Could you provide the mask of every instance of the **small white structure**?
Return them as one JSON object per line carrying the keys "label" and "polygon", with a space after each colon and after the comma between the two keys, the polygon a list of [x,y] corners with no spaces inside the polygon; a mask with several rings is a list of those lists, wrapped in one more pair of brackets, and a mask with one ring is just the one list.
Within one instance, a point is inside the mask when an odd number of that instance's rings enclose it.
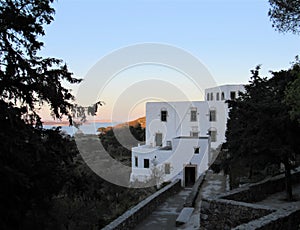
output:
{"label": "small white structure", "polygon": [[179,102],[148,102],[146,105],[146,141],[145,145],[132,148],[132,166],[131,181],[146,181],[150,179],[153,173],[153,168],[158,168],[161,173],[162,181],[169,181],[180,177],[183,186],[188,186],[193,184],[202,173],[208,169],[208,166],[211,161],[210,148],[216,148],[225,141],[225,133],[228,116],[228,107],[224,100],[237,98],[239,92],[244,90],[243,85],[225,85],[218,87],[210,88],[205,90],[205,101]]}

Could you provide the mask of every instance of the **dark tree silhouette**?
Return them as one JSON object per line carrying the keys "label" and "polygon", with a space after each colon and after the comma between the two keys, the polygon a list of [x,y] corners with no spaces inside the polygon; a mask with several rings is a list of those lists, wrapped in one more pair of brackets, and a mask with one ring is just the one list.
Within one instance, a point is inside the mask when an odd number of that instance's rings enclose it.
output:
{"label": "dark tree silhouette", "polygon": [[72,101],[73,97],[68,89],[64,88],[61,84],[62,80],[72,83],[79,83],[80,80],[73,78],[66,65],[60,60],[53,58],[42,58],[37,54],[44,44],[37,39],[45,34],[43,26],[50,23],[53,19],[54,10],[50,5],[54,0],[0,0],[0,7],[0,138],[1,143],[0,154],[0,179],[1,183],[0,202],[0,229],[43,229],[45,224],[45,218],[52,198],[59,193],[66,181],[68,172],[68,166],[77,152],[67,136],[61,136],[58,130],[43,130],[41,120],[38,111],[43,104],[48,104],[54,117],[60,119],[64,114],[71,118],[68,111],[72,108]]}
{"label": "dark tree silhouette", "polygon": [[35,110],[47,102],[50,105],[51,111],[55,117],[60,119],[64,115],[68,115],[68,111],[72,106],[71,101],[73,97],[69,90],[62,86],[61,81],[65,80],[71,83],[79,83],[80,80],[73,78],[67,67],[61,60],[53,58],[41,58],[37,54],[44,44],[37,39],[45,34],[43,25],[51,23],[53,19],[54,10],[50,5],[54,0],[47,0],[43,1],[37,0],[1,0],[0,9],[0,22],[1,20],[0,34],[1,38],[0,43],[1,52],[0,63],[0,84],[1,100],[6,103],[10,103],[10,105],[21,109],[23,116],[27,122],[40,124],[40,119]]}
{"label": "dark tree silhouette", "polygon": [[270,5],[271,7],[268,13],[272,22],[272,26],[277,30],[280,32],[291,32],[296,34],[300,34],[300,0],[269,0]]}
{"label": "dark tree silhouette", "polygon": [[288,85],[285,95],[285,100],[286,104],[290,107],[290,111],[289,111],[291,119],[293,120],[297,120],[299,124],[300,122],[300,61],[298,57],[296,57],[296,62],[294,63],[294,67],[292,71],[294,71],[296,75],[297,76],[295,80]]}
{"label": "dark tree silhouette", "polygon": [[300,127],[298,122],[290,119],[289,113],[290,108],[285,102],[285,91],[287,86],[296,79],[300,72],[298,65],[294,65],[291,69],[277,72],[272,72],[273,77],[269,79],[259,77],[259,67],[252,72],[253,75],[249,84],[245,86],[246,93],[241,93],[239,99],[228,101],[230,109],[226,135],[228,148],[231,155],[231,164],[242,159],[248,159],[250,165],[250,169],[257,164],[261,164],[266,165],[270,163],[276,164],[283,163],[285,167],[287,191],[287,198],[292,200],[291,171],[295,159],[295,155],[300,153],[299,150],[298,138],[300,134]]}
{"label": "dark tree silhouette", "polygon": [[[97,229],[103,226],[137,202],[145,198],[149,193],[153,192],[153,188],[142,189],[138,190],[125,188],[110,184],[92,172],[79,156],[74,139],[61,133],[59,129],[53,130],[43,130],[41,119],[38,113],[40,107],[46,104],[50,106],[51,114],[57,119],[67,116],[71,125],[75,117],[80,123],[85,121],[87,115],[96,115],[97,109],[104,104],[101,100],[90,106],[72,105],[73,97],[69,90],[63,87],[61,82],[80,83],[79,79],[73,78],[66,65],[60,60],[53,58],[44,58],[37,55],[44,44],[37,39],[45,34],[43,26],[53,21],[54,10],[51,6],[54,0],[0,0],[0,146],[0,229],[73,229]],[[142,129],[132,130],[136,136],[143,137],[144,133]]]}

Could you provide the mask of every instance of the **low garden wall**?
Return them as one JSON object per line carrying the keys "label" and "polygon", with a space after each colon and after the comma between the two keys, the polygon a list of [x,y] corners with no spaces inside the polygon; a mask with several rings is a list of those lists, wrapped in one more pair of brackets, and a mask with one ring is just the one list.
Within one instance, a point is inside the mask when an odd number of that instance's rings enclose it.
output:
{"label": "low garden wall", "polygon": [[[281,174],[271,178],[263,180],[263,181],[249,185],[246,185],[240,188],[231,191],[221,196],[220,198],[231,200],[241,201],[243,202],[252,203],[257,202],[263,200],[271,194],[277,193],[285,190],[285,175]],[[300,168],[298,168],[294,170],[296,171],[292,171],[292,184],[296,184],[300,183]]]}
{"label": "low garden wall", "polygon": [[233,229],[238,230],[245,230],[243,229],[252,230],[256,229],[265,230],[299,230],[300,218],[300,210],[294,207],[294,208],[289,209],[279,210],[268,215],[252,221],[248,223],[240,225]]}
{"label": "low garden wall", "polygon": [[[300,222],[300,207],[291,207],[288,209],[278,209],[262,205],[254,204],[256,202],[263,200],[272,194],[283,191],[285,188],[285,175],[278,175],[274,177],[254,184],[248,185],[242,187],[220,195],[216,197],[207,198],[202,200],[200,217],[201,219],[201,229],[262,229],[266,230],[277,229],[298,229]],[[294,184],[300,184],[300,168],[298,168],[292,172],[292,180]]]}
{"label": "low garden wall", "polygon": [[259,205],[250,204],[236,201],[221,199],[213,200],[215,199],[203,199],[201,206],[201,215],[200,213],[201,221],[201,228],[208,229],[230,229],[239,225],[243,223],[246,223],[254,219],[256,219],[274,212],[274,210],[263,206]]}
{"label": "low garden wall", "polygon": [[123,230],[128,229],[132,229],[149,215],[153,211],[157,208],[156,207],[166,200],[168,197],[182,189],[181,185],[181,181],[179,179],[167,185],[158,191],[148,197],[132,208],[127,211],[122,215],[103,228],[103,230],[118,229]]}

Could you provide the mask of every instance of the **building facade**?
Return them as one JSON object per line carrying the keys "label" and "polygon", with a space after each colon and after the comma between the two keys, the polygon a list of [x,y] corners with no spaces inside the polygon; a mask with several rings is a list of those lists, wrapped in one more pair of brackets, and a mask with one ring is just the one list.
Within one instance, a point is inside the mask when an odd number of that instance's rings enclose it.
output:
{"label": "building facade", "polygon": [[148,181],[153,175],[153,169],[159,169],[160,174],[162,181],[169,181],[180,177],[183,186],[187,186],[192,185],[203,172],[207,170],[211,161],[211,148],[216,148],[225,141],[225,133],[228,116],[228,107],[225,101],[236,98],[239,92],[244,91],[243,85],[225,85],[211,88],[205,90],[205,101],[199,101],[163,102],[148,102],[146,105],[146,141],[145,145],[132,148],[132,166],[131,181]]}

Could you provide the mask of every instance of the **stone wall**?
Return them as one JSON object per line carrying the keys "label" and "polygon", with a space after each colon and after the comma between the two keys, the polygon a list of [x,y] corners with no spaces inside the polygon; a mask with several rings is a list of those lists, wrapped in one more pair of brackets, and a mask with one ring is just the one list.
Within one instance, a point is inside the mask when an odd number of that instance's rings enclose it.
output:
{"label": "stone wall", "polygon": [[[284,174],[282,174],[271,178],[263,180],[263,181],[249,185],[244,186],[240,188],[233,190],[221,196],[220,198],[245,202],[250,203],[257,202],[263,200],[271,194],[277,193],[285,190],[285,178]],[[292,182],[295,184],[300,183],[300,169],[298,168],[297,167],[296,171],[292,171]]]}
{"label": "stone wall", "polygon": [[179,179],[164,187],[155,193],[151,195],[132,208],[103,228],[103,230],[111,230],[109,229],[123,230],[132,229],[139,223],[155,210],[158,205],[165,201],[168,197],[182,189],[181,186],[181,182]]}
{"label": "stone wall", "polygon": [[[277,229],[299,229],[300,219],[300,207],[291,207],[287,209],[280,208],[278,209],[252,203],[263,200],[273,193],[284,191],[285,187],[285,179],[284,175],[280,175],[270,178],[258,183],[247,185],[220,195],[216,197],[204,198],[201,205],[201,211],[200,215],[201,221],[201,229],[262,229],[266,230]],[[292,172],[292,180],[294,184],[300,183],[300,168],[298,168]]]}
{"label": "stone wall", "polygon": [[263,206],[233,201],[222,199],[216,199],[218,200],[210,199],[203,199],[201,206],[201,215],[200,213],[201,221],[201,228],[204,229],[230,229],[237,226],[242,224],[269,214],[273,212],[274,210]]}
{"label": "stone wall", "polygon": [[255,220],[251,221],[248,223],[240,225],[233,229],[238,230],[245,230],[243,229],[252,230],[256,229],[265,230],[299,230],[300,224],[300,211],[299,209],[291,208],[292,209],[279,210],[268,215]]}

